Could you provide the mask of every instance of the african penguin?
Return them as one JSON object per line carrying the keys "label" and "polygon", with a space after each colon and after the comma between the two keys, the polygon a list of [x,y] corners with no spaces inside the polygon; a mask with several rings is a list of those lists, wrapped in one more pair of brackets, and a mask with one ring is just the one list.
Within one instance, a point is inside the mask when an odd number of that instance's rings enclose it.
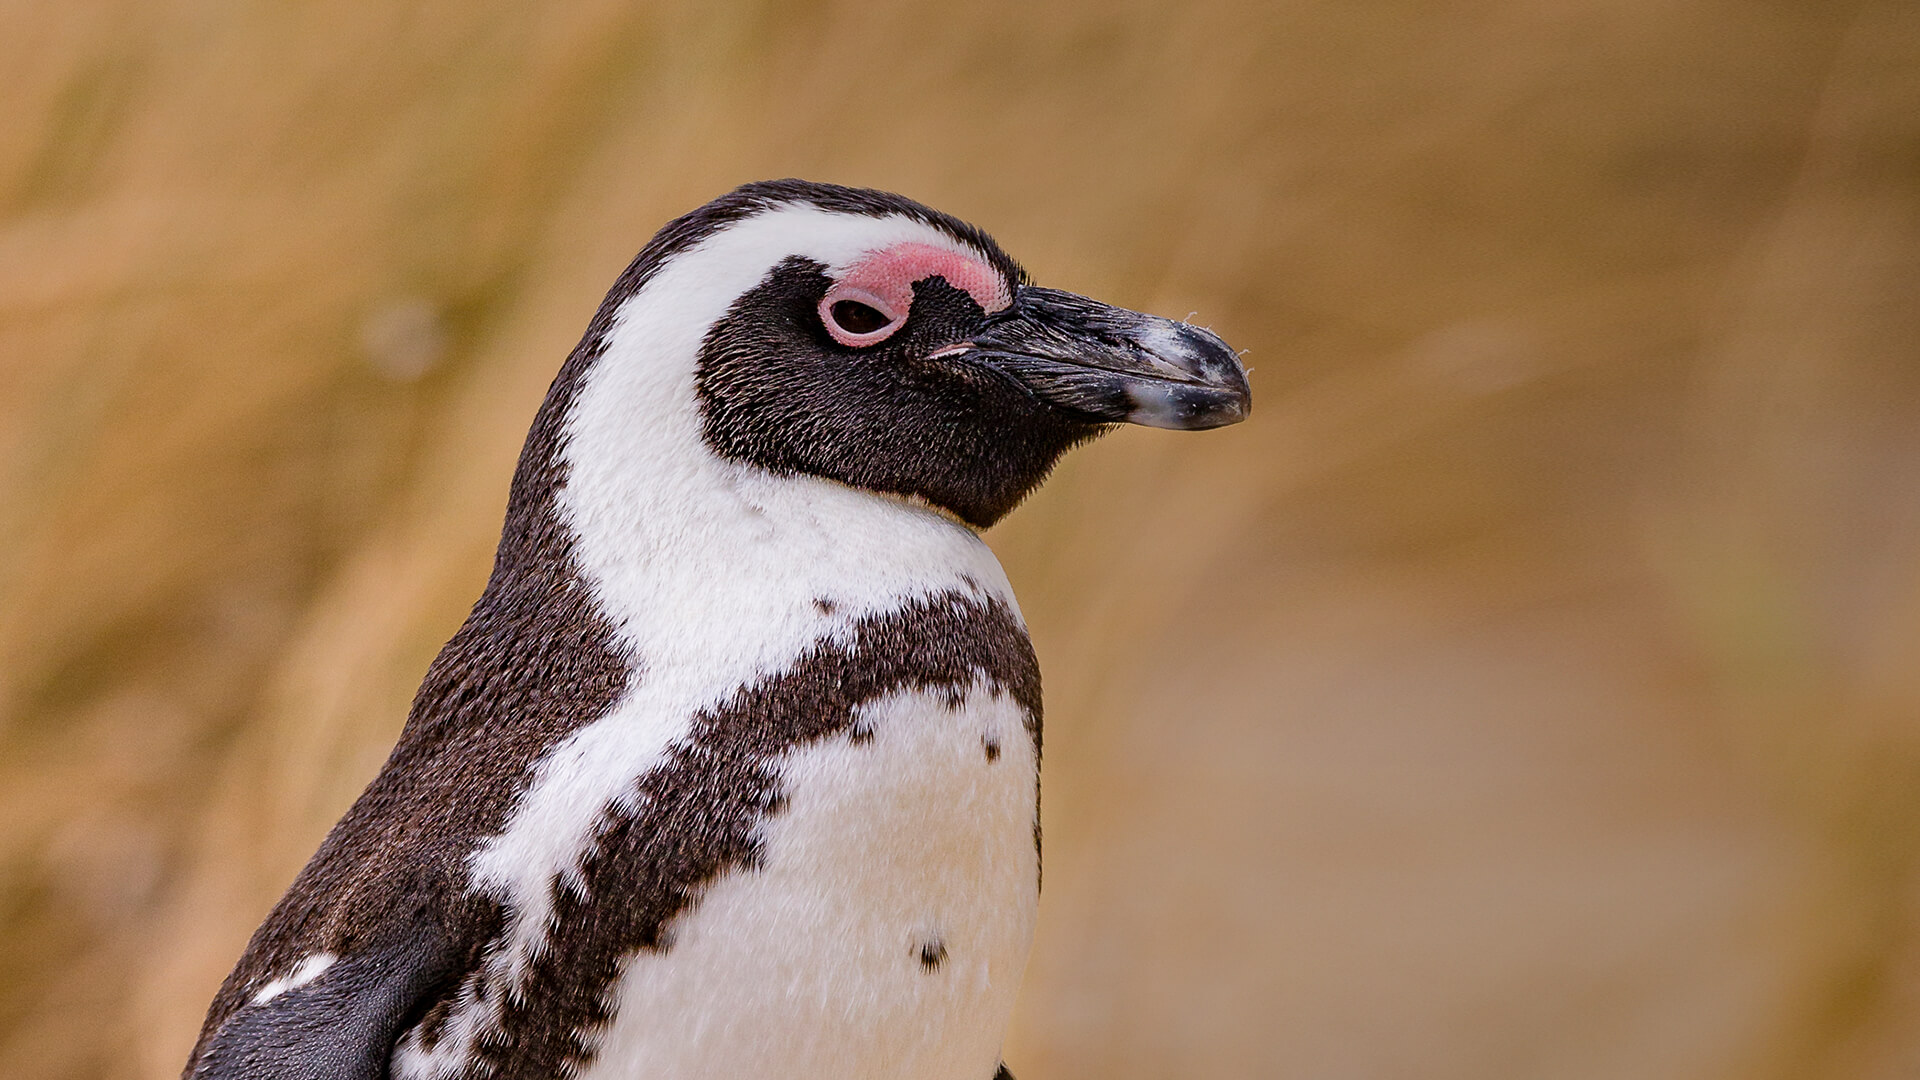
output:
{"label": "african penguin", "polygon": [[977,532],[1007,514],[1068,449],[1120,421],[1198,430],[1244,419],[1250,391],[1237,355],[1209,331],[1037,286],[983,231],[897,195],[786,179],[746,185],[666,225],[618,279],[541,404],[517,466],[494,570],[470,616],[430,666],[391,757],[263,923],[212,1004],[185,1076],[210,1080],[742,1077],[992,1079],[1032,934],[1039,888],[1040,672],[1005,575]]}

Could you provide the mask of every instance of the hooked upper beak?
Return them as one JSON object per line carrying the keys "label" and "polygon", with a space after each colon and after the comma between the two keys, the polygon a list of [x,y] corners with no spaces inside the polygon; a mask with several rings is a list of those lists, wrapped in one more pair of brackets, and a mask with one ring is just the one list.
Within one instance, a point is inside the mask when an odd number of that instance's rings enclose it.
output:
{"label": "hooked upper beak", "polygon": [[1209,330],[1105,304],[1063,291],[1027,286],[1019,289],[1012,304],[989,318],[983,331],[957,350],[1005,372],[1045,402],[1098,423],[1127,422],[1162,428],[1200,430],[1244,421],[1250,410],[1250,390],[1245,371],[1234,351]]}

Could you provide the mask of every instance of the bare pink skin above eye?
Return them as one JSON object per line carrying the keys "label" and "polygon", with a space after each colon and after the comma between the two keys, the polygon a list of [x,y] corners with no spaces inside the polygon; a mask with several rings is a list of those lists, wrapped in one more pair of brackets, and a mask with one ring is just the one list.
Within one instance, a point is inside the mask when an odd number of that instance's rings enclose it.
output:
{"label": "bare pink skin above eye", "polygon": [[[985,261],[932,245],[908,242],[872,252],[848,270],[824,296],[820,305],[821,320],[831,336],[846,346],[872,345],[892,335],[905,321],[911,308],[914,282],[937,276],[969,294],[988,313],[1000,311],[1011,303],[1010,289],[1001,274]],[[888,324],[869,333],[853,334],[837,325],[831,314],[832,305],[849,299],[876,309],[888,318]]]}

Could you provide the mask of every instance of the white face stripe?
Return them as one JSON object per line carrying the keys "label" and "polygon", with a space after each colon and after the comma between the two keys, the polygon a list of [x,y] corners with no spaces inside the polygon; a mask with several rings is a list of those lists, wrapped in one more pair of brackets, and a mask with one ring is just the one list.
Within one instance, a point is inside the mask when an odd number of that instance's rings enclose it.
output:
{"label": "white face stripe", "polygon": [[[756,679],[779,672],[821,638],[841,636],[862,616],[893,609],[909,599],[954,590],[999,600],[1018,616],[1003,570],[973,530],[934,510],[815,477],[782,477],[713,455],[705,444],[694,378],[707,328],[782,261],[799,254],[841,272],[870,251],[910,242],[940,246],[976,259],[980,253],[926,224],[905,218],[841,214],[793,204],[741,220],[669,259],[621,309],[565,420],[565,486],[556,497],[561,518],[572,531],[581,575],[639,667],[633,686],[606,715],[548,751],[505,828],[468,858],[472,887],[510,905],[506,947],[488,961],[488,977],[511,989],[546,940],[555,880],[577,888],[579,869],[605,807],[634,798],[634,785],[687,731],[693,716]],[[432,1054],[407,1039],[396,1056],[397,1076],[431,1076],[451,1073],[489,1023],[503,995],[490,994],[486,1004],[463,997]]]}
{"label": "white face stripe", "polygon": [[[785,204],[746,218],[703,240],[692,249],[716,253],[724,250],[745,255],[747,263],[759,262],[759,274],[739,292],[751,287],[782,259],[797,255],[822,263],[835,278],[846,273],[872,253],[911,242],[952,252],[975,262],[990,263],[984,252],[931,225],[900,215],[879,216],[828,211],[809,204]],[[670,262],[681,262],[689,252],[673,258]]]}

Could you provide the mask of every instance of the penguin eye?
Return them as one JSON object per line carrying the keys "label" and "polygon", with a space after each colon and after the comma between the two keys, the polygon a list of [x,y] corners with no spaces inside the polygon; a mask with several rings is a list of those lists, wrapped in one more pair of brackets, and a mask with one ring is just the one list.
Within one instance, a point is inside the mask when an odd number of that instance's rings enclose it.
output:
{"label": "penguin eye", "polygon": [[837,284],[819,303],[819,314],[825,329],[840,344],[856,348],[875,344],[890,337],[905,321],[907,305],[912,302],[909,294],[905,303],[895,304],[867,289]]}
{"label": "penguin eye", "polygon": [[869,334],[883,327],[891,320],[877,309],[855,300],[842,300],[832,305],[830,311],[831,317],[836,326],[851,335],[862,335]]}

